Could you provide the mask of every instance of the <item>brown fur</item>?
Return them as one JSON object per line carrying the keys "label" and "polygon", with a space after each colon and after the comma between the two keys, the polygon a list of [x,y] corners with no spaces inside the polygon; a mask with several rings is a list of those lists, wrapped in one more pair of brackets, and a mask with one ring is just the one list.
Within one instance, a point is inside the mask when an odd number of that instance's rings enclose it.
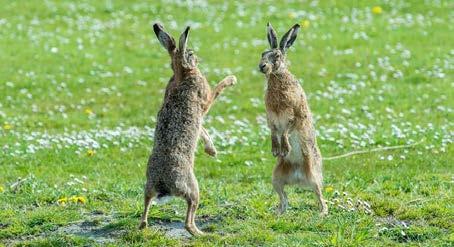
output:
{"label": "brown fur", "polygon": [[319,201],[321,214],[327,214],[328,209],[322,195],[322,160],[320,152],[317,145],[311,112],[304,91],[295,77],[287,70],[285,53],[295,40],[300,25],[293,26],[283,37],[278,49],[277,44],[276,33],[268,23],[268,39],[272,49],[262,54],[262,58],[259,66],[261,71],[266,75],[267,81],[267,87],[265,97],[268,124],[271,130],[272,148],[273,155],[278,157],[276,166],[273,172],[273,186],[280,198],[280,204],[278,208],[278,213],[283,213],[288,206],[287,196],[284,190],[285,185],[296,184],[310,186],[314,191]]}
{"label": "brown fur", "polygon": [[154,24],[154,30],[159,40],[169,53],[172,61],[172,69],[174,73],[167,86],[162,106],[158,114],[157,123],[155,132],[153,149],[149,159],[146,173],[147,179],[145,188],[144,210],[139,228],[146,228],[149,208],[153,198],[167,196],[179,196],[184,198],[188,205],[185,227],[193,235],[204,234],[195,226],[195,214],[199,201],[199,192],[198,183],[193,172],[194,164],[194,155],[199,136],[208,140],[212,144],[211,139],[202,127],[202,119],[214,102],[217,96],[227,87],[235,84],[236,80],[235,76],[228,76],[223,80],[212,90],[207,81],[197,67],[197,59],[192,51],[186,49],[189,27],[181,35],[178,49],[174,40],[169,34],[165,32],[160,24]]}

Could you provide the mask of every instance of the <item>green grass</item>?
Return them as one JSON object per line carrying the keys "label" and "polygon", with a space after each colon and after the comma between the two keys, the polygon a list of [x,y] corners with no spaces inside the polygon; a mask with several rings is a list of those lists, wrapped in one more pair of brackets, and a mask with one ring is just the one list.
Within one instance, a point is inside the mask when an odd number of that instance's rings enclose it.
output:
{"label": "green grass", "polygon": [[[238,5],[228,1],[195,1],[194,7],[175,1],[13,1],[1,0],[0,19],[0,169],[0,245],[38,246],[101,245],[100,236],[116,240],[109,245],[155,246],[159,245],[314,246],[452,246],[454,242],[454,174],[453,123],[454,92],[453,1],[320,1],[314,6],[311,1],[247,1]],[[168,56],[155,37],[150,25],[158,20],[176,37],[188,23],[192,25],[189,46],[195,49],[201,61],[200,67],[212,85],[229,74],[237,75],[238,85],[227,90],[206,117],[205,125],[214,139],[220,155],[214,160],[198,149],[195,168],[201,191],[201,202],[196,220],[209,235],[203,237],[175,239],[157,228],[154,222],[183,222],[186,205],[178,199],[151,209],[149,230],[136,230],[142,209],[146,163],[151,147],[155,118],[163,97],[163,91],[171,73]],[[288,55],[291,71],[301,80],[315,118],[319,144],[324,157],[381,146],[398,145],[425,140],[413,148],[366,154],[324,162],[325,197],[330,203],[330,214],[324,218],[319,217],[313,193],[297,188],[288,188],[291,209],[280,218],[273,213],[278,201],[271,185],[271,175],[274,164],[263,102],[264,76],[257,71],[260,55],[267,47],[265,25],[270,20],[280,37],[292,24],[309,19],[310,27],[303,28]],[[81,234],[71,234],[61,231],[81,223],[94,225],[96,238]],[[85,197],[86,204],[69,202],[64,205],[57,203],[60,198]],[[371,213],[364,211],[365,206],[349,206],[349,200],[355,205],[359,200],[370,205]],[[377,5],[383,8],[382,14],[373,14],[371,8]],[[92,149],[95,155],[86,155]]]}

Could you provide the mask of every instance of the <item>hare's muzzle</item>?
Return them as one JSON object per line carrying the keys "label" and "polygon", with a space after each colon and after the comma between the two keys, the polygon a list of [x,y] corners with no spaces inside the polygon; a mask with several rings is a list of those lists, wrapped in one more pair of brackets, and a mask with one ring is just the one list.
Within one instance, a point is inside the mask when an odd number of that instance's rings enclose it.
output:
{"label": "hare's muzzle", "polygon": [[259,70],[264,73],[266,72],[264,71],[266,66],[265,64],[259,64]]}

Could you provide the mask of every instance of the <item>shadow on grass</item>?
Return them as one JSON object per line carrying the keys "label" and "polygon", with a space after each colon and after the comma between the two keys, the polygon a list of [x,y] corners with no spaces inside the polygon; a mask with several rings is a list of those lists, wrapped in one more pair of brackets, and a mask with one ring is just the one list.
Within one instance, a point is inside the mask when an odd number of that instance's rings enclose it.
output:
{"label": "shadow on grass", "polygon": [[[17,238],[7,239],[8,246],[20,246],[39,243],[48,243],[49,239],[53,239],[58,242],[70,239],[77,239],[89,243],[93,243],[101,245],[108,245],[129,237],[127,235],[132,233],[142,235],[143,233],[138,230],[139,219],[133,215],[119,214],[105,214],[101,212],[92,212],[86,214],[84,220],[73,222],[67,225],[61,226],[54,226],[52,230],[41,232],[40,234],[23,236]],[[189,240],[192,236],[186,230],[184,226],[184,219],[174,219],[155,217],[149,217],[149,228],[155,232],[159,232],[168,239],[183,240]],[[199,216],[196,223],[199,228],[207,233],[215,231],[217,223],[221,221],[220,217],[215,218],[208,216]]]}
{"label": "shadow on grass", "polygon": [[[148,228],[156,229],[164,232],[167,237],[177,239],[188,239],[192,236],[185,228],[184,221],[180,221],[160,218],[158,217],[149,217],[148,220],[149,224]],[[196,225],[203,231],[207,233],[213,232],[215,228],[216,223],[218,223],[222,220],[221,217],[199,216],[196,220]]]}

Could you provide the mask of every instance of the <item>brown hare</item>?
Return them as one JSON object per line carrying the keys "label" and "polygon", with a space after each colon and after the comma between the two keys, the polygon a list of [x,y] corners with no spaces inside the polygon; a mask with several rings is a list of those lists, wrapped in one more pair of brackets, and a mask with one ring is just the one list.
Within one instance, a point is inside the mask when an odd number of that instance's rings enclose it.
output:
{"label": "brown hare", "polygon": [[202,126],[203,117],[208,111],[219,94],[227,87],[236,84],[236,76],[229,76],[224,79],[212,90],[207,81],[197,67],[197,58],[193,51],[187,48],[187,44],[190,27],[186,27],[185,31],[181,34],[177,48],[175,41],[163,28],[160,24],[156,23],[153,27],[155,34],[160,42],[167,50],[171,58],[171,66],[174,73],[167,86],[162,106],[158,114],[152,153],[149,158],[146,175],[147,179],[144,196],[144,209],[139,228],[146,228],[149,208],[152,199],[167,196],[181,196],[187,201],[187,211],[185,223],[185,227],[192,235],[200,235],[204,233],[195,226],[195,213],[199,203],[199,192],[198,183],[193,172],[194,162],[194,156],[199,135],[205,142],[205,149],[208,153],[215,154],[215,150],[210,138]]}
{"label": "brown hare", "polygon": [[311,114],[305,94],[297,79],[289,71],[286,64],[286,51],[294,42],[300,27],[297,23],[283,36],[279,44],[277,40],[276,33],[268,22],[267,29],[267,36],[271,49],[263,53],[259,66],[260,71],[266,75],[267,83],[265,98],[268,125],[271,131],[272,151],[273,156],[277,157],[277,163],[274,169],[272,181],[275,190],[279,196],[280,204],[276,212],[283,213],[288,206],[288,200],[284,189],[285,185],[297,184],[311,187],[317,196],[320,207],[321,214],[326,216],[328,209],[322,195],[322,157],[318,148]]}

